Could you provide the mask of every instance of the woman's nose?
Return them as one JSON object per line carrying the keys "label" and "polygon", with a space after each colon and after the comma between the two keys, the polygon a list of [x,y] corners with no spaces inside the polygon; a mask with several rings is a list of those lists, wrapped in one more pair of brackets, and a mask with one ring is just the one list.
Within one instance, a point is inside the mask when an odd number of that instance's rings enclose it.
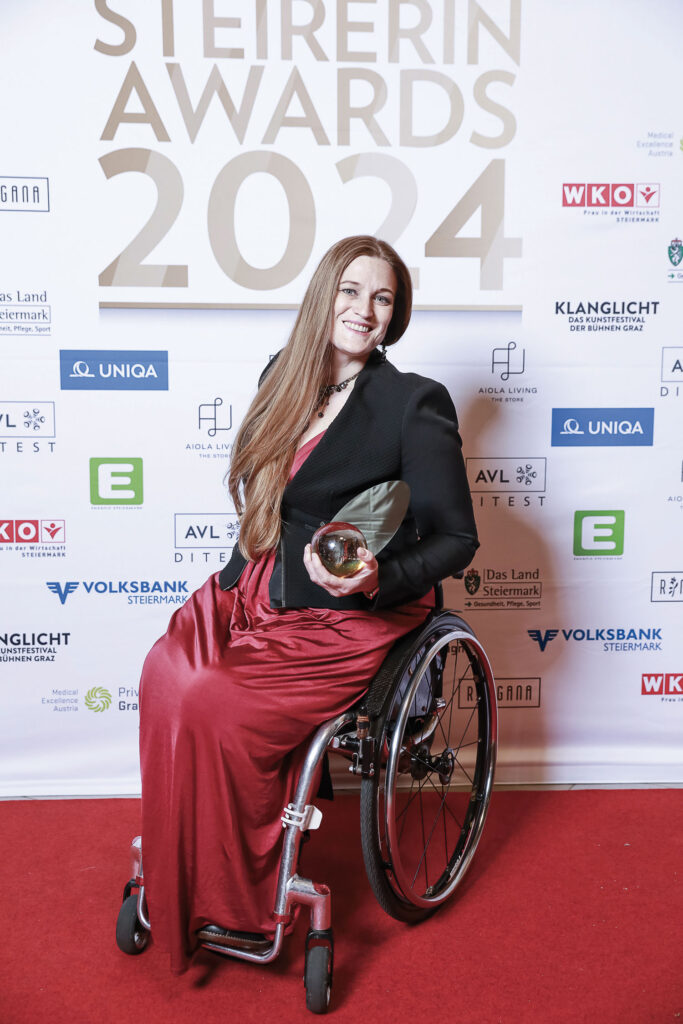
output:
{"label": "woman's nose", "polygon": [[369,293],[361,292],[356,296],[356,300],[354,304],[355,311],[366,318],[370,317],[372,310],[372,305]]}

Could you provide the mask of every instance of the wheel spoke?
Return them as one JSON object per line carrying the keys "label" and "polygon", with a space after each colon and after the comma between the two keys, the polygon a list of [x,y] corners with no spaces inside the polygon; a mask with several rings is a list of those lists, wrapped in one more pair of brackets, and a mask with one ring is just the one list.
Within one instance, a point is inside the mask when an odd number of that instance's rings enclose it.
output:
{"label": "wheel spoke", "polygon": [[445,801],[445,792],[442,797],[441,804],[436,813],[428,839],[424,843],[424,827],[423,830],[423,852],[414,875],[411,887],[414,886],[418,874],[423,861],[425,864],[425,871],[426,885],[425,889],[429,888],[427,870],[427,853],[438,819],[440,813]]}

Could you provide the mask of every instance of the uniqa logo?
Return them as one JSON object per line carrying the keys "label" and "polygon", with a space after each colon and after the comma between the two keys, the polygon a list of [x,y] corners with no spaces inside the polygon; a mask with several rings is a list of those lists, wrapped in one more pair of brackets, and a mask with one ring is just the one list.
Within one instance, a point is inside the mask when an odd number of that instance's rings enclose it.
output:
{"label": "uniqa logo", "polygon": [[[621,434],[628,435],[645,433],[639,420],[633,422],[628,420],[588,420],[588,434],[596,435],[613,434]],[[562,431],[563,435],[584,433],[576,419],[565,419]]]}
{"label": "uniqa logo", "polygon": [[[99,363],[99,375],[104,378],[111,377],[159,377],[152,363],[145,366],[139,363],[121,363],[117,364],[107,363]],[[84,361],[75,361],[69,377],[83,377],[94,378],[95,374],[91,371],[88,363]]]}
{"label": "uniqa logo", "polygon": [[106,710],[110,707],[112,701],[112,697],[110,693],[106,688],[96,686],[87,691],[84,699],[85,705],[89,710],[96,712],[102,712]]}

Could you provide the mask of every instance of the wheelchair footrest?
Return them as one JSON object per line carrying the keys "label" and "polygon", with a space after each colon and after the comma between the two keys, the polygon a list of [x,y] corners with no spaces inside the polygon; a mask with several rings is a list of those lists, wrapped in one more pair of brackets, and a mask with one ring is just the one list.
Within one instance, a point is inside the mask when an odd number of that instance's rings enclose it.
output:
{"label": "wheelchair footrest", "polygon": [[313,805],[307,804],[302,811],[298,811],[293,803],[289,803],[283,812],[281,819],[283,828],[290,826],[294,826],[302,832],[309,830],[315,830],[319,828],[323,816],[321,811]]}

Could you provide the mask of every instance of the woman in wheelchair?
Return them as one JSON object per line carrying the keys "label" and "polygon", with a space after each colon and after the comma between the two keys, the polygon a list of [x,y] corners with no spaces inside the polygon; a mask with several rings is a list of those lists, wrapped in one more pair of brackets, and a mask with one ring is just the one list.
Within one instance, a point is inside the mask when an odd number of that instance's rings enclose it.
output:
{"label": "woman in wheelchair", "polygon": [[[445,386],[417,374],[398,372],[386,358],[385,349],[401,339],[411,316],[412,289],[408,269],[390,245],[366,235],[342,239],[327,252],[313,275],[286,346],[266,369],[234,443],[228,486],[241,523],[239,543],[222,572],[213,574],[176,613],[145,661],[141,686],[141,762],[145,892],[154,942],[170,954],[172,970],[182,973],[201,940],[260,949],[274,932],[273,907],[282,839],[281,813],[291,797],[309,741],[316,728],[356,703],[397,639],[422,624],[433,606],[433,586],[470,563],[478,544],[454,407]],[[368,539],[359,570],[345,579],[329,573],[309,544],[319,525],[336,520],[356,523]]]}

